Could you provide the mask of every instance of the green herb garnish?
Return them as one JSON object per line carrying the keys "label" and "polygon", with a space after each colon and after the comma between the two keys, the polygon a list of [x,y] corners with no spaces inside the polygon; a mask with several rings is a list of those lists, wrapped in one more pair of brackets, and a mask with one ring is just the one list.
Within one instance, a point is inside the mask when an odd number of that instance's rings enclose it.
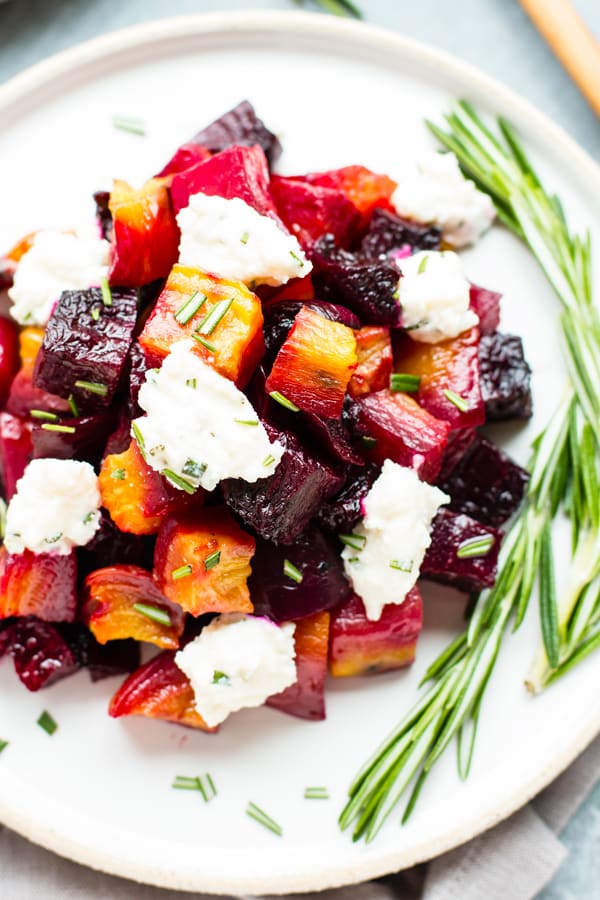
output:
{"label": "green herb garnish", "polygon": [[392,569],[406,573],[411,573],[414,565],[413,561],[405,561],[394,559],[390,561],[389,565]]}
{"label": "green herb garnish", "polygon": [[207,804],[218,794],[213,780],[210,774],[206,773],[205,775],[192,777],[184,776],[176,776],[171,788],[182,790],[190,790],[199,792]]}
{"label": "green herb garnish", "polygon": [[247,244],[250,236],[248,231],[245,231],[242,235],[239,241],[243,244]]}
{"label": "green herb garnish", "polygon": [[193,569],[190,564],[185,564],[171,571],[171,576],[172,580],[176,581],[186,577],[192,574]]}
{"label": "green herb garnish", "polygon": [[270,467],[276,461],[274,456],[272,454],[268,454],[265,458],[262,463],[263,467]]}
{"label": "green herb garnish", "polygon": [[171,626],[171,619],[169,613],[165,610],[159,607],[152,605],[139,602],[140,603],[134,603],[133,608],[136,611],[147,618],[159,624],[166,626]]}
{"label": "green herb garnish", "polygon": [[192,459],[188,458],[182,468],[182,474],[199,481],[207,470],[207,465],[203,463],[199,463]]}
{"label": "green herb garnish", "polygon": [[288,559],[284,559],[283,570],[284,575],[299,584],[303,581],[303,575],[301,571],[292,563]]}
{"label": "green herb garnish", "polygon": [[278,836],[282,836],[283,830],[281,826],[257,805],[251,802],[249,802],[246,809],[246,815],[253,819],[260,824]]}
{"label": "green herb garnish", "polygon": [[449,389],[444,389],[443,393],[447,400],[451,403],[461,412],[465,413],[469,411],[470,407],[468,401],[464,397]]}
{"label": "green herb garnish", "polygon": [[455,554],[459,558],[474,558],[486,556],[494,544],[494,537],[491,535],[479,535],[465,540],[460,543]]}
{"label": "green herb garnish", "polygon": [[426,270],[427,264],[429,259],[429,255],[424,255],[421,259],[418,266],[417,270],[417,274],[423,274]]}
{"label": "green herb garnish", "polygon": [[126,470],[122,468],[116,468],[111,474],[111,478],[115,480],[125,480],[126,476]]}
{"label": "green herb garnish", "polygon": [[366,545],[367,539],[366,535],[361,535],[352,533],[350,534],[345,534],[339,533],[338,537],[342,544],[358,551],[362,551]]}
{"label": "green herb garnish", "polygon": [[91,311],[91,315],[93,320],[96,322],[98,322],[100,318],[101,312],[100,314],[100,310],[98,307],[94,306]]}
{"label": "green herb garnish", "polygon": [[210,352],[215,353],[217,352],[217,348],[214,344],[210,342],[205,338],[202,335],[194,333],[192,336],[195,341],[196,341],[210,351]]}
{"label": "green herb garnish", "polygon": [[329,792],[326,787],[314,786],[316,787],[309,787],[305,788],[304,793],[304,799],[317,799],[326,800],[330,798]]}
{"label": "green herb garnish", "polygon": [[259,424],[258,420],[246,420],[242,419],[234,418],[234,422],[241,425],[250,426],[258,426]]}
{"label": "green herb garnish", "polygon": [[159,473],[175,486],[189,494],[193,494],[197,489],[195,485],[180,476],[172,470],[168,468],[163,468]]}
{"label": "green herb garnish", "polygon": [[199,334],[203,334],[208,335],[212,333],[231,307],[233,299],[218,301],[195,331]]}
{"label": "green herb garnish", "polygon": [[213,568],[219,564],[221,555],[221,550],[215,551],[205,558],[204,562],[205,570],[208,571]]}
{"label": "green herb garnish", "polygon": [[402,373],[395,373],[390,376],[389,386],[391,391],[398,392],[414,393],[418,391],[420,386],[421,376]]}
{"label": "green herb garnish", "polygon": [[79,418],[79,411],[75,399],[71,393],[68,398],[68,404],[71,412],[74,418]]}
{"label": "green herb garnish", "polygon": [[40,715],[36,723],[50,736],[54,734],[58,727],[57,723],[49,713],[45,709]]}
{"label": "green herb garnish", "polygon": [[139,117],[115,114],[112,118],[112,123],[114,128],[140,136],[145,136],[146,132],[145,122]]}
{"label": "green herb garnish", "polygon": [[108,395],[108,388],[105,384],[97,382],[91,382],[83,380],[76,380],[74,386],[79,388],[84,391],[104,397]]}
{"label": "green herb garnish", "polygon": [[33,418],[52,422],[56,422],[59,420],[59,416],[57,414],[37,409],[30,409],[30,416]]}
{"label": "green herb garnish", "polygon": [[10,743],[6,740],[4,740],[0,739],[0,754],[8,745]]}
{"label": "green herb garnish", "polygon": [[207,296],[199,294],[196,290],[191,296],[184,301],[184,302],[174,314],[174,317],[178,324],[183,325],[187,324],[193,317],[207,300]]}
{"label": "green herb garnish", "polygon": [[40,427],[44,430],[51,432],[70,434],[74,434],[76,432],[76,428],[73,426],[69,426],[57,424],[43,423]]}
{"label": "green herb garnish", "polygon": [[[112,292],[110,286],[106,277],[102,277],[100,281],[100,285],[103,305],[106,307],[111,307],[113,302]],[[94,307],[91,314],[94,318]],[[99,317],[99,310],[98,312],[98,319]]]}
{"label": "green herb garnish", "polygon": [[213,678],[212,683],[215,684],[230,685],[231,681],[230,677],[225,673],[221,671],[215,670],[213,674]]}
{"label": "green herb garnish", "polygon": [[298,412],[301,410],[293,402],[286,398],[283,394],[278,391],[273,391],[268,395],[279,404],[289,410],[293,412]]}

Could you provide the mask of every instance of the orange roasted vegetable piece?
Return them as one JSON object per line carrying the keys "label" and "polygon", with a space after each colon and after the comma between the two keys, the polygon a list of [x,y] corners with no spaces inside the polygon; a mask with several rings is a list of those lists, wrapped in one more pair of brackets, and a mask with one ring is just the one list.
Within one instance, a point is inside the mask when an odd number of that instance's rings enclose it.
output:
{"label": "orange roasted vegetable piece", "polygon": [[110,284],[129,287],[139,287],[160,278],[166,278],[178,257],[179,231],[172,208],[168,191],[160,179],[149,179],[140,190],[133,189],[126,181],[115,180],[110,194],[109,207],[113,220],[112,245],[112,264],[109,277]]}
{"label": "orange roasted vegetable piece", "polygon": [[8,554],[5,547],[0,546],[0,619],[16,616],[34,616],[45,621],[54,622],[72,622],[75,618],[77,602],[77,590],[76,586],[77,566],[74,552],[62,555],[52,554],[35,554],[27,550],[19,554]]}
{"label": "orange roasted vegetable piece", "polygon": [[163,596],[156,586],[150,573],[139,566],[118,564],[95,570],[86,577],[83,589],[83,604],[79,616],[100,643],[104,644],[109,640],[130,638],[154,644],[163,649],[177,649],[184,629],[185,615],[182,609]]}
{"label": "orange roasted vegetable piece", "polygon": [[354,205],[362,215],[363,225],[367,225],[373,212],[376,207],[390,208],[390,199],[398,184],[386,175],[378,174],[361,165],[350,165],[342,168],[321,173],[311,173],[302,177],[312,184],[341,191]]}
{"label": "orange roasted vegetable piece", "polygon": [[186,337],[195,338],[194,349],[197,355],[223,375],[243,388],[264,354],[264,345],[262,329],[263,319],[260,301],[243,283],[218,277],[195,267],[175,265],[140,336],[139,341],[149,359],[157,363],[167,356],[173,343]]}
{"label": "orange roasted vegetable piece", "polygon": [[210,612],[230,613],[237,612],[247,613],[253,610],[247,583],[251,570],[250,561],[255,551],[255,539],[242,530],[225,507],[211,507],[167,519],[162,525],[156,542],[154,558],[154,574],[159,589],[171,600],[195,616]]}
{"label": "orange roasted vegetable piece", "polygon": [[135,440],[132,440],[128,449],[122,453],[106,455],[102,463],[99,476],[99,486],[102,499],[102,506],[108,510],[112,519],[121,531],[141,535],[157,533],[164,518],[183,509],[193,503],[201,503],[205,493],[200,489],[192,496],[172,486],[157,472],[146,463]]}
{"label": "orange roasted vegetable piece", "polygon": [[333,322],[304,306],[297,315],[293,325],[274,362],[272,369],[265,386],[268,393],[279,392],[303,411],[329,418],[340,418],[347,385],[356,366],[356,338],[352,329],[338,322]]}
{"label": "orange roasted vegetable piece", "polygon": [[121,686],[110,702],[109,715],[116,718],[124,716],[138,715],[172,722],[214,733],[218,729],[209,727],[195,709],[193,689],[187,677],[178,667],[174,661],[174,652],[165,650],[130,675]]}
{"label": "orange roasted vegetable piece", "polygon": [[386,604],[378,621],[372,621],[367,618],[362,600],[355,594],[349,602],[331,612],[329,664],[330,673],[334,676],[341,677],[370,674],[397,669],[411,664],[415,658],[417,640],[422,627],[423,616],[421,595],[417,587],[413,587],[401,604]]}
{"label": "orange roasted vegetable piece", "polygon": [[352,397],[356,397],[381,390],[389,386],[389,380],[393,365],[393,353],[389,327],[378,326],[366,326],[355,332],[357,351],[357,366],[351,378],[348,388],[348,392]]}
{"label": "orange roasted vegetable piece", "polygon": [[292,715],[305,719],[320,720],[325,719],[325,704],[324,691],[327,668],[330,616],[329,612],[318,612],[296,622],[296,627],[294,635],[296,658],[297,680],[282,692],[267,699],[267,705]]}

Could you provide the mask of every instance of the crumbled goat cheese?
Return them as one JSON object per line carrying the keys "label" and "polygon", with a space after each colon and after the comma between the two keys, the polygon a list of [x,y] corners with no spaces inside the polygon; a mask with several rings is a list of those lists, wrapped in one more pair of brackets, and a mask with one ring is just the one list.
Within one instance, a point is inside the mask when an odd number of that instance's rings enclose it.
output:
{"label": "crumbled goat cheese", "polygon": [[400,179],[391,201],[399,215],[441,228],[443,240],[448,246],[459,248],[472,244],[490,227],[495,217],[495,208],[489,196],[478,190],[473,182],[462,175],[455,155],[451,153],[441,153],[431,152],[422,159],[415,171]]}
{"label": "crumbled goat cheese", "polygon": [[401,604],[417,580],[425,552],[431,541],[430,532],[431,521],[441,505],[448,503],[450,498],[439,489],[421,481],[413,470],[386,459],[380,474],[364,500],[365,517],[353,532],[355,546],[345,546],[342,555],[345,571],[364,604],[367,616],[371,620],[378,620],[386,604]]}
{"label": "crumbled goat cheese", "polygon": [[412,339],[427,343],[434,343],[455,337],[480,323],[478,316],[470,307],[470,285],[464,274],[461,259],[453,251],[421,251],[400,262],[402,275],[399,281],[398,292],[402,314],[402,325],[407,328]]}
{"label": "crumbled goat cheese", "polygon": [[31,460],[17,484],[16,491],[7,508],[5,545],[9,553],[21,553],[27,549],[37,554],[48,553],[67,555],[75,546],[84,546],[89,542],[99,527],[101,499],[96,475],[91,465],[81,461],[47,458]]}
{"label": "crumbled goat cheese", "polygon": [[169,472],[174,474],[173,484],[181,489],[178,478],[195,488],[201,486],[211,492],[223,478],[239,478],[250,483],[273,474],[285,450],[279,442],[271,442],[254,409],[244,394],[229,380],[218,373],[193,352],[193,341],[186,339],[175,343],[159,370],[150,370],[140,390],[138,403],[147,415],[134,420],[132,434],[140,433],[142,440],[141,450],[149,466],[169,478]]}
{"label": "crumbled goat cheese", "polygon": [[47,230],[37,233],[30,249],[24,254],[17,266],[13,284],[8,293],[12,303],[11,316],[22,325],[46,325],[54,305],[63,291],[99,286],[103,278],[107,276],[110,256],[110,246],[108,242],[94,237],[85,237],[71,233]]}
{"label": "crumbled goat cheese", "polygon": [[228,199],[198,193],[190,197],[189,205],[178,213],[177,220],[181,233],[179,262],[184,265],[195,266],[223,277],[256,284],[281,285],[290,279],[307,275],[312,267],[295,237],[286,233],[271,217],[262,215],[239,198]]}
{"label": "crumbled goat cheese", "polygon": [[189,678],[195,694],[195,707],[208,726],[214,727],[224,721],[230,713],[244,708],[260,706],[271,696],[292,685],[297,679],[294,637],[295,625],[287,624],[280,626],[264,618],[235,614],[219,615],[205,626],[199,635],[175,655],[175,663]]}

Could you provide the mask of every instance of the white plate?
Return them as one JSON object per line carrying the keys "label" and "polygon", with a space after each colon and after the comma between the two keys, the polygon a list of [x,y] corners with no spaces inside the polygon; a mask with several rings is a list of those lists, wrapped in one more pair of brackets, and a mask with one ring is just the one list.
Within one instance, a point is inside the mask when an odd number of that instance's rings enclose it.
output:
{"label": "white plate", "polygon": [[[214,737],[145,719],[111,721],[104,710],[117,682],[91,684],[83,673],[40,694],[29,694],[18,684],[8,661],[0,667],[1,737],[11,741],[0,760],[0,820],[36,842],[89,866],[158,885],[216,892],[293,892],[350,883],[392,871],[452,848],[507,816],[557,775],[600,729],[600,654],[591,659],[540,698],[531,700],[522,686],[538,638],[535,608],[521,632],[507,642],[488,693],[472,775],[465,785],[458,781],[452,752],[437,767],[409,824],[401,829],[396,816],[371,846],[354,845],[335,823],[352,774],[413,701],[422,670],[461,624],[462,603],[433,588],[428,591],[427,622],[415,667],[404,673],[329,684],[327,722],[305,723],[266,709],[238,714]],[[423,117],[439,118],[453,96],[466,96],[487,112],[507,114],[520,129],[539,168],[564,199],[572,219],[593,229],[596,249],[600,246],[600,175],[593,163],[554,125],[506,89],[467,66],[432,49],[370,27],[302,13],[234,13],[156,22],[102,38],[42,63],[0,89],[0,246],[8,246],[20,233],[45,224],[68,224],[81,214],[82,199],[118,175],[138,182],[157,169],[180,141],[245,96],[251,99],[267,122],[281,134],[286,152],[279,168],[292,173],[358,162],[392,174],[428,143]],[[552,411],[563,381],[555,322],[557,302],[526,251],[507,233],[495,228],[467,258],[468,273],[474,281],[505,291],[503,328],[525,334],[527,354],[534,368],[535,421],[525,433],[514,433],[508,447],[524,462],[528,441]],[[208,807],[196,795],[170,790],[173,775],[211,772],[220,794]],[[243,815],[249,799],[259,804],[284,826],[284,838],[277,838]],[[149,124],[145,140],[111,129],[113,113],[141,115]],[[303,788],[310,784],[328,785],[333,798],[328,802],[304,801]],[[42,708],[48,708],[60,726],[50,738],[35,723]]]}

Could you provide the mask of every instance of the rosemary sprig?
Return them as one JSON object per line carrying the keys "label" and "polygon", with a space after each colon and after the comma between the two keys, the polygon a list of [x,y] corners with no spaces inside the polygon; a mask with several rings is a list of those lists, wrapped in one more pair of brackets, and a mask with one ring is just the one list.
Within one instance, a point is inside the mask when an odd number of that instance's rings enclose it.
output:
{"label": "rosemary sprig", "polygon": [[[464,778],[469,774],[484,695],[506,632],[520,627],[537,584],[539,588],[540,613],[544,646],[527,686],[536,691],[555,680],[600,646],[600,509],[597,502],[600,477],[600,321],[592,304],[590,238],[570,233],[559,199],[546,192],[509,124],[499,119],[500,136],[493,135],[470,105],[461,101],[447,117],[449,132],[427,123],[443,145],[455,153],[464,172],[493,198],[502,221],[529,245],[562,304],[560,323],[570,383],[551,421],[534,442],[530,470],[531,476],[524,506],[505,539],[495,586],[479,596],[467,627],[430,666],[423,679],[429,688],[354,778],[340,821],[342,829],[354,825],[353,838],[371,840],[410,789],[402,821],[409,818],[431,769],[456,737],[459,774]],[[567,591],[557,600],[553,566],[551,523],[561,508],[571,517],[572,545],[571,582]]]}

